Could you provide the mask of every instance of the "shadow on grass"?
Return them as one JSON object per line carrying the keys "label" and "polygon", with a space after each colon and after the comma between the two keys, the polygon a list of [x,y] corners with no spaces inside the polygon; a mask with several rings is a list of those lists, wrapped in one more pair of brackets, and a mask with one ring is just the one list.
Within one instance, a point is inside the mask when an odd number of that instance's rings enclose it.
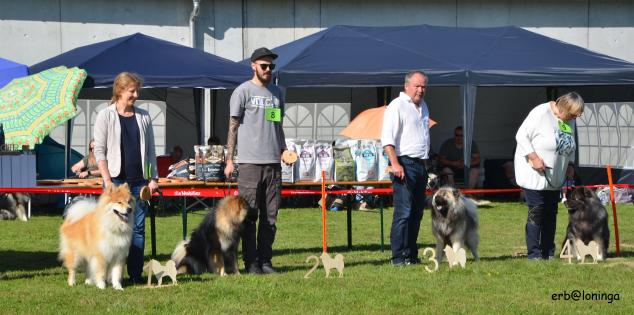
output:
{"label": "shadow on grass", "polygon": [[[625,251],[621,250],[620,253],[620,255],[618,257],[624,258],[629,257],[634,257],[634,251]],[[615,249],[611,249],[611,250],[608,254],[607,258],[617,258],[616,254]]]}
{"label": "shadow on grass", "polygon": [[[355,245],[353,244],[352,248],[348,249],[347,245],[328,246],[328,253],[341,253],[361,251],[379,252],[381,249],[381,244],[359,244]],[[311,253],[319,255],[322,251],[322,247],[306,247],[308,248],[303,248],[283,249],[273,250],[273,256],[280,255],[294,254],[305,253]],[[435,248],[435,244],[419,244],[419,255],[422,254],[423,249],[427,247]],[[389,255],[391,251],[390,247],[389,242],[383,246],[384,252],[387,255]]]}
{"label": "shadow on grass", "polygon": [[0,252],[0,272],[14,271],[21,270],[25,271],[42,270],[47,268],[58,267],[62,265],[57,259],[57,252],[28,252],[20,251],[4,250]]}

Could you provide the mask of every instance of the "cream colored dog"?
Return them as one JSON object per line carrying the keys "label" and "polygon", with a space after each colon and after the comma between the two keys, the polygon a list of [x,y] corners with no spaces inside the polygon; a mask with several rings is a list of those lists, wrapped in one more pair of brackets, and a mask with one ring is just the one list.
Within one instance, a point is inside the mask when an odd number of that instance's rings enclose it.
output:
{"label": "cream colored dog", "polygon": [[119,290],[123,290],[121,283],[122,272],[126,261],[131,243],[134,220],[133,216],[135,200],[132,196],[127,184],[119,186],[110,185],[100,197],[98,201],[91,199],[83,199],[70,206],[65,220],[60,229],[60,248],[59,257],[63,264],[68,270],[68,286],[75,286],[76,270],[80,265],[87,264],[85,284],[94,284],[101,289],[105,288],[107,280],[111,281],[113,288]]}

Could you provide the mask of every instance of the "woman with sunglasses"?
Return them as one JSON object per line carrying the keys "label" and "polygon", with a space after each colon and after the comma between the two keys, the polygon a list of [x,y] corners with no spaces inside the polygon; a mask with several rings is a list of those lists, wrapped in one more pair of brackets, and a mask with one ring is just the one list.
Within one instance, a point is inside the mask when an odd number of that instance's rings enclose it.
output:
{"label": "woman with sunglasses", "polygon": [[515,176],[517,185],[523,188],[528,209],[528,215],[525,232],[528,259],[533,260],[550,259],[554,257],[555,249],[554,239],[555,235],[557,208],[561,189],[567,177],[571,177],[574,173],[573,165],[576,146],[574,138],[574,120],[582,114],[584,109],[584,102],[580,95],[575,92],[571,92],[559,97],[556,101],[552,101],[536,106],[528,115],[519,128],[516,137],[517,145],[514,160]]}

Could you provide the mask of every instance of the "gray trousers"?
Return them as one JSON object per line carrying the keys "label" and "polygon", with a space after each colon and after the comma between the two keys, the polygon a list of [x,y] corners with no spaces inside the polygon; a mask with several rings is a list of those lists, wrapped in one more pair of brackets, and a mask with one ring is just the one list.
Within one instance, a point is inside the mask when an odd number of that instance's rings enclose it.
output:
{"label": "gray trousers", "polygon": [[[242,246],[243,258],[246,267],[255,262],[261,263],[270,263],[272,258],[272,245],[275,239],[276,229],[275,225],[279,208],[281,203],[281,165],[278,163],[274,164],[239,164],[238,186],[239,194],[247,203],[249,208],[242,235]],[[259,222],[256,234],[256,223],[259,218]]]}

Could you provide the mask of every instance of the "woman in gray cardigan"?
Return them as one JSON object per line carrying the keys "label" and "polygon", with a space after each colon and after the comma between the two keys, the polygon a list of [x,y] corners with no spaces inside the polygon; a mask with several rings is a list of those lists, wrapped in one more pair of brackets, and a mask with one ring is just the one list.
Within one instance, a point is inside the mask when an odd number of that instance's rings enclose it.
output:
{"label": "woman in gray cardigan", "polygon": [[113,185],[128,184],[132,193],[137,200],[135,214],[135,223],[132,241],[127,263],[128,274],[133,283],[142,283],[141,275],[143,266],[144,252],[146,204],[140,200],[139,195],[141,188],[147,185],[152,192],[158,190],[154,137],[151,119],[147,111],[134,106],[142,83],[140,78],[134,74],[122,71],[115,79],[113,86],[113,96],[110,105],[98,113],[94,127],[95,146],[94,151],[103,180],[104,188]]}

